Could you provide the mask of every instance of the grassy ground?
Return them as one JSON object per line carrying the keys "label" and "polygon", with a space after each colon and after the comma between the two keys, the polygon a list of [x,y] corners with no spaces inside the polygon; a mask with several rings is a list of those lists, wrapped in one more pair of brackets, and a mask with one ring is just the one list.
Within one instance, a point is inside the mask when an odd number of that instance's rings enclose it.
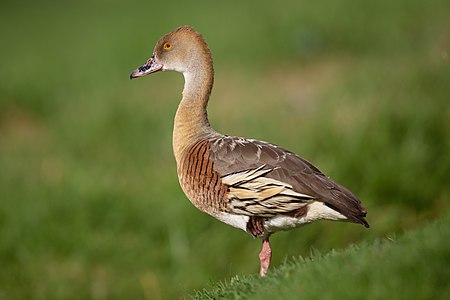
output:
{"label": "grassy ground", "polygon": [[270,4],[227,2],[217,4],[209,1],[157,3],[147,1],[5,2],[0,3],[0,270],[0,299],[171,299],[189,294],[213,282],[257,272],[260,242],[195,210],[178,187],[171,149],[172,121],[182,87],[181,75],[166,72],[135,81],[128,81],[129,73],[148,58],[157,38],[178,25],[192,24],[207,38],[215,59],[216,81],[209,112],[211,123],[221,132],[271,141],[299,153],[360,197],[369,212],[370,231],[356,225],[322,222],[294,231],[273,235],[274,267],[291,257],[308,257],[312,248],[324,253],[356,243],[368,242],[420,226],[427,221],[449,215],[450,188],[448,181],[450,170],[450,85],[450,9],[448,1],[381,1],[370,3],[347,0],[337,2],[332,0],[318,3],[283,1]]}
{"label": "grassy ground", "polygon": [[315,253],[306,258],[294,259],[287,261],[266,278],[261,279],[256,276],[234,276],[229,282],[221,283],[192,295],[190,299],[335,299],[448,299],[450,295],[450,289],[447,279],[450,275],[450,251],[447,240],[450,236],[450,222],[447,218],[427,225],[422,228],[410,231],[399,237],[392,237],[356,246],[354,245],[344,250],[333,251],[325,255]]}

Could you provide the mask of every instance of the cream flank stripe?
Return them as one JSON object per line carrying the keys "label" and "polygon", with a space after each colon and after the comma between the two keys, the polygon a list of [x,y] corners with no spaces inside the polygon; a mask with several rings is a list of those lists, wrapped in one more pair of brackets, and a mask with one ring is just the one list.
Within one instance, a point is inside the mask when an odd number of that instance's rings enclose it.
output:
{"label": "cream flank stripe", "polygon": [[261,167],[229,175],[222,177],[222,182],[229,186],[227,195],[230,202],[230,209],[237,214],[253,216],[270,217],[284,213],[288,213],[300,208],[308,204],[303,200],[311,200],[315,197],[299,193],[294,191],[291,185],[282,182],[271,178],[264,177],[264,175],[273,171],[273,169],[262,169],[266,166],[262,165]]}

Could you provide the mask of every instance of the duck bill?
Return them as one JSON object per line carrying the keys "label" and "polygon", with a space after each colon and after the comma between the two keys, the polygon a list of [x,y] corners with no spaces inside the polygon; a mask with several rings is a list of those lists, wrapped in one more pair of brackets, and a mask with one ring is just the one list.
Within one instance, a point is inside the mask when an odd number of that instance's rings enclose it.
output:
{"label": "duck bill", "polygon": [[136,78],[138,77],[142,77],[149,74],[157,72],[162,70],[163,66],[164,65],[159,64],[156,60],[155,54],[153,54],[151,58],[147,60],[147,62],[135,70],[130,74],[130,79]]}

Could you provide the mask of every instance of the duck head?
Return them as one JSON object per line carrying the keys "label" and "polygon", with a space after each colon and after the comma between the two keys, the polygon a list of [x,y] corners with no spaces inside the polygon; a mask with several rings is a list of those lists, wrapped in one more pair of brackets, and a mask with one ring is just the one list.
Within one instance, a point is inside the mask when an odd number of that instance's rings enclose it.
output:
{"label": "duck head", "polygon": [[176,28],[176,29],[160,38],[155,47],[152,55],[146,62],[146,63],[139,67],[130,74],[130,79],[140,77],[160,71],[171,70],[177,71],[183,73],[189,72],[191,70],[199,67],[204,57],[211,58],[209,50],[201,35],[189,26],[184,26]]}

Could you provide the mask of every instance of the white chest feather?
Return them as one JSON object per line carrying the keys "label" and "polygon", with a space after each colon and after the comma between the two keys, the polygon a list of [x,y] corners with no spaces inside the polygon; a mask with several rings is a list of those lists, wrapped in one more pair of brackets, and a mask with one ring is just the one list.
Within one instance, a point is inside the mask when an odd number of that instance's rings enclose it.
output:
{"label": "white chest feather", "polygon": [[232,214],[223,212],[221,212],[213,217],[217,217],[216,218],[224,223],[236,228],[246,231],[248,220],[249,222],[249,216]]}

